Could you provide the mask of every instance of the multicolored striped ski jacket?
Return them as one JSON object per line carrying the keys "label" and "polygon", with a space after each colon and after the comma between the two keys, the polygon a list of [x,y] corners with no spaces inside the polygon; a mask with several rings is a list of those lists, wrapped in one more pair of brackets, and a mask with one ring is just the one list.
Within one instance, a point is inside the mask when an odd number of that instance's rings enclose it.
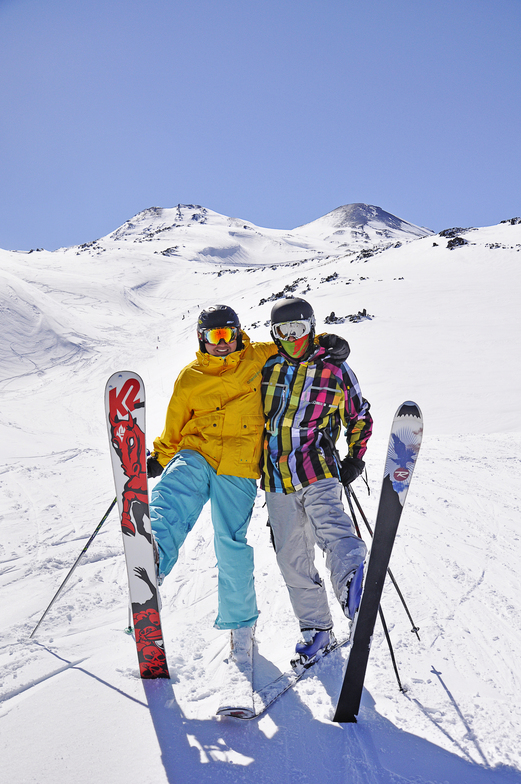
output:
{"label": "multicolored striped ski jacket", "polygon": [[344,425],[348,447],[348,456],[362,459],[372,430],[372,418],[369,412],[370,405],[363,397],[356,377],[346,361],[338,366],[325,359],[326,350],[321,347],[305,361],[297,364],[289,362],[280,354],[271,357],[264,366],[261,386],[265,419],[261,487],[267,491],[290,494],[323,478],[340,477],[333,447]]}

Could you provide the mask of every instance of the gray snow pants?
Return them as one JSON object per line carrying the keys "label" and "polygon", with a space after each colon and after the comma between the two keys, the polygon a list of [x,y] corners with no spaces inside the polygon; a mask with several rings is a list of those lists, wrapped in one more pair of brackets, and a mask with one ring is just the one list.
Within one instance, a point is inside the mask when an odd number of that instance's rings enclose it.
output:
{"label": "gray snow pants", "polygon": [[342,501],[342,486],[336,478],[320,480],[291,494],[265,492],[270,524],[273,534],[277,560],[288,589],[293,609],[302,629],[331,629],[333,624],[324,585],[316,569],[314,559],[316,543],[326,555],[326,564],[329,570],[335,595],[340,602],[345,587],[347,577],[364,560],[367,550],[365,543],[357,537],[351,519],[344,511]]}

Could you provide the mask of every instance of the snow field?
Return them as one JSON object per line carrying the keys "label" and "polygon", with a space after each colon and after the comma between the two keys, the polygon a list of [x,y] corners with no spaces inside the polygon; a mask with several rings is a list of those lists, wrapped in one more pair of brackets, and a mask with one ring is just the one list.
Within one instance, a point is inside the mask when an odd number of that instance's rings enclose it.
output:
{"label": "snow field", "polygon": [[[360,259],[360,248],[374,247],[374,237],[342,249],[325,227],[314,247],[309,228],[273,246],[265,240],[271,230],[242,229],[219,216],[199,226],[188,209],[175,229],[169,216],[144,216],[136,233],[131,227],[90,247],[26,254],[0,251],[3,337],[0,353],[0,493],[0,609],[0,776],[15,784],[55,782],[59,778],[77,782],[242,782],[306,784],[317,779],[375,784],[521,782],[521,710],[518,658],[521,644],[519,554],[521,416],[519,407],[518,308],[521,226],[506,224],[463,233],[469,244],[450,251],[440,235],[390,245],[386,237],[372,255]],[[387,582],[382,602],[406,694],[399,692],[380,625],[375,632],[358,725],[336,725],[331,722],[347,651],[332,654],[256,723],[214,719],[229,636],[212,628],[216,610],[216,572],[209,512],[206,508],[162,590],[163,625],[172,681],[140,682],[134,643],[124,632],[128,622],[126,578],[120,530],[113,511],[35,638],[28,636],[114,496],[103,411],[103,388],[113,370],[131,368],[143,376],[147,390],[147,443],[161,431],[174,378],[195,352],[194,322],[200,308],[219,300],[235,306],[251,339],[267,340],[272,295],[289,290],[313,303],[321,330],[343,334],[351,344],[350,362],[371,405],[376,427],[366,456],[371,496],[359,479],[354,490],[373,525],[392,414],[403,400],[415,399],[425,415],[425,435],[390,565],[420,632],[418,642],[392,585]],[[286,669],[298,631],[269,540],[263,498],[259,492],[248,537],[255,550],[259,608],[255,676],[259,688]],[[348,627],[330,591],[337,636]],[[354,323],[345,318],[365,308],[371,318]],[[230,230],[241,251],[228,254]],[[331,311],[344,322],[324,324]],[[316,561],[328,584],[321,553]],[[162,255],[177,244],[179,255]]]}

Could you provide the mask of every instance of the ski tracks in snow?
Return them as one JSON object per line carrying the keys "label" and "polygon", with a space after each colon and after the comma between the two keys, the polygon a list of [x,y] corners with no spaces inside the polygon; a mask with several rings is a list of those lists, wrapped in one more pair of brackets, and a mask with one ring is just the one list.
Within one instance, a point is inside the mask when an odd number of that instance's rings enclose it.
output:
{"label": "ski tracks in snow", "polygon": [[519,539],[519,437],[489,435],[426,439],[393,554],[391,566],[420,628],[421,644],[408,631],[406,619],[391,586],[387,582],[382,603],[392,633],[399,667],[408,691],[405,698],[395,690],[381,630],[375,636],[366,685],[376,703],[376,709],[404,730],[413,721],[417,731],[433,738],[442,747],[480,765],[520,764],[519,747],[511,741],[521,720],[521,678],[517,666],[521,626],[519,612],[521,589],[515,553]]}

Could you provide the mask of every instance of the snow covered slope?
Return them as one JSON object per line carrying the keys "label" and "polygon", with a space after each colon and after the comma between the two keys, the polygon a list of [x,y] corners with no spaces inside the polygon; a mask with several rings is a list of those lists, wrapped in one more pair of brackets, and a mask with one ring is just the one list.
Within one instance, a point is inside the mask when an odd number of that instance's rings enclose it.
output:
{"label": "snow covered slope", "polygon": [[[198,782],[243,781],[304,783],[317,781],[390,782],[521,782],[520,618],[519,541],[521,442],[519,327],[521,220],[478,229],[454,229],[435,235],[368,205],[347,205],[307,225],[289,231],[265,229],[194,206],[145,210],[108,236],[79,247],[29,253],[0,251],[0,489],[0,584],[2,588],[0,647],[0,775],[11,782]],[[125,571],[118,520],[111,516],[34,640],[30,632],[114,496],[103,415],[103,388],[113,370],[133,368],[147,383],[149,444],[160,430],[175,377],[196,351],[195,322],[200,309],[217,301],[233,305],[252,339],[267,340],[271,303],[288,292],[307,297],[315,308],[319,328],[346,336],[351,345],[351,363],[372,406],[376,429],[366,457],[372,493],[368,498],[361,481],[354,487],[371,521],[374,517],[391,416],[403,399],[416,399],[424,412],[426,432],[391,565],[421,633],[418,643],[391,586],[385,586],[383,605],[407,694],[398,692],[380,629],[375,633],[359,725],[339,726],[330,722],[342,671],[342,654],[332,656],[259,721],[245,725],[214,718],[228,635],[212,628],[216,607],[216,574],[209,514],[205,511],[162,590],[164,627],[172,682],[140,682],[133,642],[122,633],[127,623]],[[269,541],[260,493],[248,537],[255,548],[260,614],[255,668],[259,687],[286,668],[298,631]],[[338,633],[347,623],[331,600]]]}

